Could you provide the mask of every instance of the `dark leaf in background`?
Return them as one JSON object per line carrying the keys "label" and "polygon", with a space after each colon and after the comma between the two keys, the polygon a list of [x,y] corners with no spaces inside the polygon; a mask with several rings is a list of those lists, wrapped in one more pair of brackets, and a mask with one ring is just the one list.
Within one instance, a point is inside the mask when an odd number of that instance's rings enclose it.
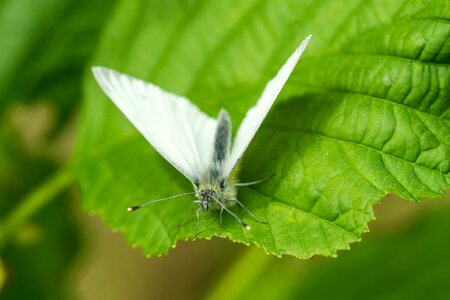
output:
{"label": "dark leaf in background", "polygon": [[[98,35],[116,1],[100,0],[89,1],[59,0],[32,1],[28,0],[5,0],[0,2],[0,195],[0,225],[13,210],[17,208],[23,198],[43,182],[60,167],[52,155],[55,137],[65,129],[70,114],[80,101],[81,77],[84,69],[98,41]],[[67,267],[77,249],[77,239],[68,211],[70,202],[62,198],[55,201],[18,230],[11,240],[2,240],[7,246],[1,249],[2,262],[6,269],[6,285],[1,293],[1,299],[64,299],[67,295],[63,284]],[[42,117],[48,128],[42,125],[33,114],[33,109],[26,105],[18,105],[19,102],[25,104],[36,103],[55,113]],[[43,126],[42,134],[31,139],[40,145],[30,143],[23,137]],[[29,111],[17,121],[16,117],[21,114],[19,110]]]}
{"label": "dark leaf in background", "polygon": [[7,247],[2,250],[2,258],[6,268],[7,276],[4,288],[0,293],[1,299],[56,299],[71,299],[71,292],[66,289],[67,271],[78,248],[78,240],[70,211],[69,198],[60,198],[46,207],[43,211],[17,232]]}
{"label": "dark leaf in background", "polygon": [[17,138],[16,133],[6,126],[0,127],[0,218],[6,216],[30,190],[42,182],[42,180],[48,176],[53,172],[55,165],[43,157],[37,157],[29,154]]}
{"label": "dark leaf in background", "polygon": [[[4,265],[3,274],[5,281],[3,288],[0,287],[0,299],[66,299],[67,291],[64,286],[67,269],[77,250],[78,241],[69,211],[70,206],[69,199],[60,197],[50,204],[46,206],[34,217],[21,226],[12,234],[8,235],[8,240],[4,241],[2,222],[0,222],[1,256]],[[53,172],[55,165],[42,158],[35,157],[23,152],[22,148],[13,143],[14,139],[1,139],[0,135],[0,150],[2,154],[0,161],[0,216],[2,221],[8,220],[8,216],[20,205],[23,198]]]}
{"label": "dark leaf in background", "polygon": [[37,99],[51,101],[63,114],[59,118],[63,117],[80,99],[81,75],[98,41],[99,33],[116,1],[104,0],[83,1],[67,0],[45,0],[41,1],[23,0],[3,0],[0,7],[0,79],[0,108],[6,107],[9,102],[18,100],[28,102]]}

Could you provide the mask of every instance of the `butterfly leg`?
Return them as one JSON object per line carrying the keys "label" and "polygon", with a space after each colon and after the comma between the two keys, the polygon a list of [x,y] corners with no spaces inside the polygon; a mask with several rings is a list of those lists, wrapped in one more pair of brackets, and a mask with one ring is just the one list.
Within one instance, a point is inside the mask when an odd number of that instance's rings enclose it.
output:
{"label": "butterfly leg", "polygon": [[236,183],[235,186],[239,187],[250,186],[258,184],[266,181],[275,176],[275,173],[263,179],[251,182],[241,183]]}
{"label": "butterfly leg", "polygon": [[196,215],[196,224],[194,234],[194,239],[197,235],[198,228],[200,216],[201,206],[198,210],[197,208]]}
{"label": "butterfly leg", "polygon": [[239,204],[253,219],[258,222],[264,224],[268,224],[268,222],[260,219],[255,216],[250,210],[241,203],[238,199],[234,198],[232,199],[227,200],[229,201],[233,201]]}
{"label": "butterfly leg", "polygon": [[197,200],[195,201],[193,201],[191,207],[189,215],[180,225],[179,223],[179,227],[181,227],[185,225],[190,221],[191,221],[192,217],[194,213],[194,208],[195,204],[198,204],[202,201]]}
{"label": "butterfly leg", "polygon": [[222,223],[222,217],[224,209],[221,207],[220,212],[219,223],[219,227],[221,227]]}
{"label": "butterfly leg", "polygon": [[225,207],[223,203],[221,203],[218,199],[214,198],[213,198],[216,202],[217,203],[218,203],[220,207],[234,217],[246,230],[250,230],[252,228],[244,222],[243,223],[242,219],[226,207]]}
{"label": "butterfly leg", "polygon": [[222,228],[223,212],[224,210],[221,206],[219,216],[219,227],[218,232],[220,237],[222,234]]}

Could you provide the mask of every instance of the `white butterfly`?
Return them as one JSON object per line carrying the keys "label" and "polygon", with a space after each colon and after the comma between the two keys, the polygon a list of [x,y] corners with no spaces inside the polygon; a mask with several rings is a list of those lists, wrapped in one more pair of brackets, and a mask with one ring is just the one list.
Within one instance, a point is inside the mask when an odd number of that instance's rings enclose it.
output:
{"label": "white butterfly", "polygon": [[311,37],[311,34],[299,46],[280,69],[275,77],[268,82],[261,96],[254,107],[249,110],[242,122],[231,146],[231,121],[226,110],[222,109],[217,120],[210,117],[201,111],[185,97],[178,96],[163,90],[157,86],[118,72],[102,67],[93,67],[94,76],[103,90],[154,148],[192,183],[195,191],[157,200],[153,200],[127,209],[132,211],[152,203],[187,195],[195,195],[198,199],[194,202],[200,206],[197,210],[197,226],[200,211],[206,211],[213,207],[221,210],[220,217],[224,210],[231,214],[241,224],[247,229],[251,228],[228,208],[236,202],[247,211],[253,218],[262,223],[266,223],[255,217],[237,198],[236,187],[256,184],[265,180],[246,183],[236,183],[232,173],[260,126],[305,49]]}

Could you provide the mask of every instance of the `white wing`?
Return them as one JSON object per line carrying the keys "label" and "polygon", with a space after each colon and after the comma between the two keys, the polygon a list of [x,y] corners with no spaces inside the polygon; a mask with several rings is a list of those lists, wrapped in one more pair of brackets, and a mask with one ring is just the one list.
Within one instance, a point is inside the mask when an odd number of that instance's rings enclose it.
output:
{"label": "white wing", "polygon": [[249,145],[271,107],[293,70],[306,47],[311,37],[311,35],[305,39],[288,59],[286,63],[281,68],[273,79],[268,82],[261,96],[254,107],[251,108],[247,113],[238,130],[231,153],[225,164],[224,175],[228,177]]}
{"label": "white wing", "polygon": [[212,156],[214,136],[217,125],[217,121],[203,113],[186,98],[169,93],[154,85],[121,73],[101,67],[94,67],[92,70],[97,81],[103,90],[145,138],[160,154],[193,183],[197,181],[200,174],[208,168],[208,164]]}

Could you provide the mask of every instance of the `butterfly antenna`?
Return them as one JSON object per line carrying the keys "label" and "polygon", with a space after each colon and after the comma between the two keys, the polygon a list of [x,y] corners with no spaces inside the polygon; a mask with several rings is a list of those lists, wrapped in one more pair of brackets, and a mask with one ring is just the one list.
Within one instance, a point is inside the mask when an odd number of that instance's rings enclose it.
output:
{"label": "butterfly antenna", "polygon": [[266,181],[270,179],[276,175],[275,173],[274,173],[269,176],[263,179],[251,182],[239,183],[235,183],[234,185],[238,187],[250,186],[258,184]]}
{"label": "butterfly antenna", "polygon": [[131,212],[144,207],[150,204],[163,201],[168,200],[179,197],[184,196],[190,195],[194,195],[196,193],[194,192],[186,192],[188,193],[183,193],[179,194],[164,198],[153,200],[147,202],[136,206],[129,207],[127,210],[127,211]]}

